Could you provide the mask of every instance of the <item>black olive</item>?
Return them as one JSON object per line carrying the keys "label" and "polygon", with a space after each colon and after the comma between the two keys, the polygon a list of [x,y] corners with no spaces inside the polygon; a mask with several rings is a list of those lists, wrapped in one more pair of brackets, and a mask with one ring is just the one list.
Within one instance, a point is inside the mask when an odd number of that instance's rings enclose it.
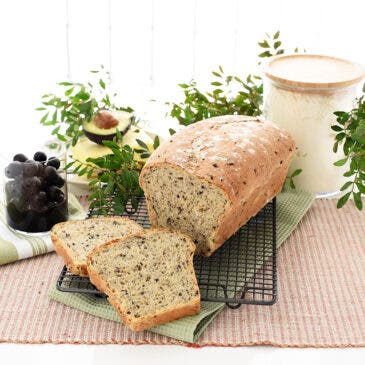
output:
{"label": "black olive", "polygon": [[43,152],[39,151],[35,153],[33,157],[34,160],[39,162],[43,162],[47,160],[47,155]]}
{"label": "black olive", "polygon": [[60,160],[54,157],[52,158],[50,158],[47,162],[47,166],[51,166],[55,168],[56,170],[59,169],[60,165]]}
{"label": "black olive", "polygon": [[24,162],[28,160],[28,158],[23,154],[17,154],[13,157],[13,161]]}

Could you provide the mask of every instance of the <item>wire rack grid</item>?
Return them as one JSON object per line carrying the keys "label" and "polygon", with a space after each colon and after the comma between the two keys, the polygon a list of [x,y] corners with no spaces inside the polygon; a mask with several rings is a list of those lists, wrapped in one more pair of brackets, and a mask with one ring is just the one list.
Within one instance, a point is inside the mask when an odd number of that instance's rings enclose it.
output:
{"label": "wire rack grid", "polygon": [[[274,197],[256,216],[252,218],[243,226],[216,251],[209,257],[194,256],[194,266],[200,289],[202,301],[225,302],[229,308],[237,308],[242,304],[249,304],[270,305],[276,303],[277,295],[276,252],[276,200]],[[61,272],[57,284],[57,288],[62,291],[95,294],[103,297],[105,295],[100,292],[92,285],[87,277],[82,277],[71,274],[65,266]],[[136,211],[129,205],[124,215],[134,220],[147,229],[150,225],[145,198],[141,197],[138,202],[138,207]],[[89,216],[93,216],[93,211],[89,211]]]}

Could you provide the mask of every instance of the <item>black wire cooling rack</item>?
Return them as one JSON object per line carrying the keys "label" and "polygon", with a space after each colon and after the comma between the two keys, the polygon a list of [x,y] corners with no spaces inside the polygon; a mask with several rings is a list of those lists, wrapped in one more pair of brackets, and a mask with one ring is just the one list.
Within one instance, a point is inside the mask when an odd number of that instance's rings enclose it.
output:
{"label": "black wire cooling rack", "polygon": [[[200,289],[202,301],[221,302],[226,303],[229,308],[237,308],[242,304],[270,305],[275,303],[277,296],[276,251],[276,200],[274,197],[259,213],[243,226],[216,251],[209,257],[194,256],[194,266]],[[104,294],[99,291],[92,285],[87,277],[82,277],[69,273],[64,265],[57,282],[57,288],[62,291],[94,294],[104,296]],[[139,223],[145,228],[150,228],[145,198],[141,198],[138,203],[138,208],[135,212],[131,206],[127,206],[128,213],[123,214]],[[89,216],[94,215],[91,210]]]}

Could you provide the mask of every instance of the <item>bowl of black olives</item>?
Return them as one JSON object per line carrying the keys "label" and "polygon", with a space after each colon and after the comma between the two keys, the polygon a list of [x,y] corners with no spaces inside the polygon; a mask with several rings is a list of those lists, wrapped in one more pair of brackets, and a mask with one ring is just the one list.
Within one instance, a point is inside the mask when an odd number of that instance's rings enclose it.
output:
{"label": "bowl of black olives", "polygon": [[55,223],[66,221],[68,217],[67,200],[67,193],[66,174],[61,165],[60,159],[56,157],[49,157],[43,152],[39,151],[34,154],[32,159],[21,153],[14,155],[12,160],[5,168],[5,201],[7,222],[10,227],[16,230],[32,233],[49,231]]}

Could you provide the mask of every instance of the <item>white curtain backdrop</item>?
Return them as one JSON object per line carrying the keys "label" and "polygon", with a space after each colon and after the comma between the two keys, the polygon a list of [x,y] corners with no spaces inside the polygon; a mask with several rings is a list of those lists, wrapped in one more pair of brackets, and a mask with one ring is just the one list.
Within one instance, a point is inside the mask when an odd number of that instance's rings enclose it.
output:
{"label": "white curtain backdrop", "polygon": [[[304,48],[309,52],[341,56],[365,64],[364,29],[363,21],[365,6],[363,0],[330,1],[312,0],[258,0],[252,1],[236,0],[60,0],[13,0],[0,2],[0,69],[1,123],[9,131],[23,131],[22,136],[27,139],[32,134],[45,132],[37,125],[40,115],[33,109],[40,105],[40,95],[54,89],[55,82],[68,79],[85,81],[88,76],[88,71],[102,64],[111,71],[111,87],[119,93],[121,103],[136,107],[141,114],[146,99],[155,98],[164,101],[179,98],[179,90],[176,84],[194,79],[206,86],[211,78],[211,71],[221,65],[229,72],[241,75],[260,71],[257,67],[258,41],[263,39],[265,32],[272,33],[280,29],[284,48],[289,51],[297,47]],[[7,133],[1,133],[1,139],[8,139]]]}

